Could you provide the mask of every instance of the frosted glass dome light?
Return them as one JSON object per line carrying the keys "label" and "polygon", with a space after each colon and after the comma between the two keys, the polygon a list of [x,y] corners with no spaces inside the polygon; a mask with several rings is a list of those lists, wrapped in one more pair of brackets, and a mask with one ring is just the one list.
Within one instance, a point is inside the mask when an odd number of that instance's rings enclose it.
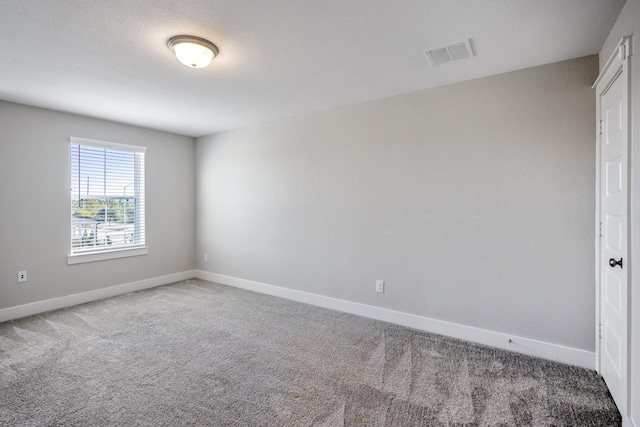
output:
{"label": "frosted glass dome light", "polygon": [[179,61],[190,68],[202,68],[207,66],[211,63],[213,59],[218,53],[217,47],[209,41],[195,36],[180,35],[171,38],[168,42],[168,46],[174,53]]}

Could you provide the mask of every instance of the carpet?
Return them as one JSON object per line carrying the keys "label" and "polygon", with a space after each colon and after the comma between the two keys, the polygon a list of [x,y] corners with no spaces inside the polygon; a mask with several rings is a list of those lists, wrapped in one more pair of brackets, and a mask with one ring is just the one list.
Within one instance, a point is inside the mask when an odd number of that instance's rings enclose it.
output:
{"label": "carpet", "polygon": [[620,426],[622,421],[603,381],[592,371],[512,353],[365,318],[199,280],[189,280],[0,324],[0,426],[176,426],[180,425],[237,426]]}

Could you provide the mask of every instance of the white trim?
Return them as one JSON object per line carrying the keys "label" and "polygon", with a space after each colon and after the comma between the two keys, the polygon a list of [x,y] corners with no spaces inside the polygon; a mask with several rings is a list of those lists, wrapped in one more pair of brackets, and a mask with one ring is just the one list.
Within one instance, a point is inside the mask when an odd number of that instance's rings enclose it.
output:
{"label": "white trim", "polygon": [[71,254],[67,256],[67,264],[69,265],[106,260],[144,255],[148,255],[148,247],[143,247],[125,248],[106,251],[83,253]]}
{"label": "white trim", "polygon": [[505,350],[586,368],[591,370],[595,369],[595,353],[583,350],[478,328],[439,320],[368,305],[285,288],[229,276],[204,271],[196,269],[196,278],[261,293],[370,318],[477,343]]}
{"label": "white trim", "polygon": [[[632,35],[624,36],[616,46],[613,51],[606,63],[603,67],[599,75],[596,80],[592,86],[592,89],[595,89],[599,84],[609,70],[610,66],[617,60],[615,59],[625,60],[627,57],[632,55],[632,51],[631,46]],[[623,47],[625,56],[624,58],[620,58],[620,48]]]}
{"label": "white trim", "polygon": [[94,290],[36,302],[18,306],[0,309],[0,322],[6,321],[28,316],[75,305],[85,303],[136,291],[172,283],[196,277],[196,270],[189,270],[181,272],[108,287]]}
{"label": "white trim", "polygon": [[622,420],[622,427],[637,427],[637,425],[633,419],[634,418],[628,417],[624,417],[623,415]]}
{"label": "white trim", "polygon": [[601,270],[600,266],[601,254],[600,234],[602,229],[602,221],[600,209],[600,196],[601,186],[600,181],[601,177],[600,168],[601,157],[600,142],[600,102],[596,98],[596,136],[595,191],[595,230],[594,234],[595,256],[594,272],[595,276],[595,321],[594,328],[595,350],[595,370],[599,375],[601,371],[600,353],[600,346],[601,342],[600,337],[601,328],[600,323],[601,316],[600,315],[601,308],[600,303],[600,278]]}
{"label": "white trim", "polygon": [[145,153],[147,148],[143,146],[138,146],[134,145],[117,143],[105,141],[83,138],[74,137],[70,137],[68,141],[72,144],[90,145],[91,146],[103,148],[114,149],[133,152]]}

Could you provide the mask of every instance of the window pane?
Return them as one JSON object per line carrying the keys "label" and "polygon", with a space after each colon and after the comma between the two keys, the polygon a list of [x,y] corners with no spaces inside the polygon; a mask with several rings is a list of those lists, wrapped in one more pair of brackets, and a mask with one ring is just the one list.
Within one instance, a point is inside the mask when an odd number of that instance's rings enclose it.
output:
{"label": "window pane", "polygon": [[71,149],[72,230],[71,243],[71,253],[106,250],[118,248],[144,245],[144,153],[140,151],[140,147],[132,147],[131,151],[124,149],[116,149],[72,142]]}

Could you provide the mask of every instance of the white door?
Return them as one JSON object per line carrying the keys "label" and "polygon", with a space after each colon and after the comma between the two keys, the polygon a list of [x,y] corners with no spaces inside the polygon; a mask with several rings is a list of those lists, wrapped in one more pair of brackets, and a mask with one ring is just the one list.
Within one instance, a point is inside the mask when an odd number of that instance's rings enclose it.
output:
{"label": "white door", "polygon": [[600,96],[600,181],[600,218],[602,230],[600,242],[600,370],[622,415],[626,415],[627,389],[627,336],[628,264],[628,222],[627,218],[628,200],[628,180],[627,89],[623,73],[618,73]]}

